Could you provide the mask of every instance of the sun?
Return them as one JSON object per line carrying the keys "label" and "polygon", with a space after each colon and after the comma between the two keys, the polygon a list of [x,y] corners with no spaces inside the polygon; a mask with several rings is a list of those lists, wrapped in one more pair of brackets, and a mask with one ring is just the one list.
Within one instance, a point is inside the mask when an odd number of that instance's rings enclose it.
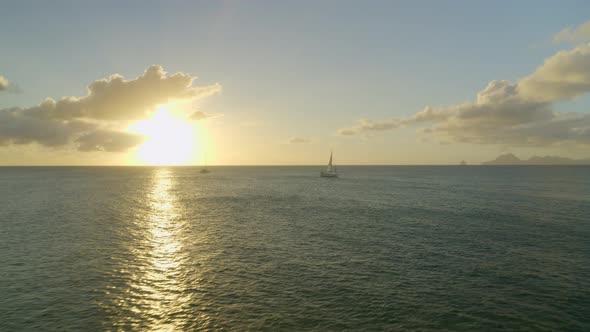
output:
{"label": "sun", "polygon": [[197,154],[195,150],[198,146],[198,136],[196,132],[196,127],[188,123],[184,119],[176,117],[170,112],[168,106],[161,106],[151,118],[135,123],[129,127],[130,131],[147,136],[145,142],[136,149],[134,158],[137,163],[151,165],[185,165],[191,162]]}

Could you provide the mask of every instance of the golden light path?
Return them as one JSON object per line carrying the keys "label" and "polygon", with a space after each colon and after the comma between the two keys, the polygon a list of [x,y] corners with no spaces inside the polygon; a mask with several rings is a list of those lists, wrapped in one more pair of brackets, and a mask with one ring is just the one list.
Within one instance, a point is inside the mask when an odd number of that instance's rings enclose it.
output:
{"label": "golden light path", "polygon": [[141,198],[141,206],[134,215],[127,230],[126,250],[122,257],[113,257],[118,263],[103,295],[109,300],[98,303],[99,307],[112,321],[105,323],[105,330],[122,331],[180,331],[211,330],[213,323],[210,316],[201,309],[208,302],[201,296],[205,293],[196,290],[201,288],[202,275],[199,269],[195,269],[195,261],[207,257],[195,257],[190,245],[196,240],[190,223],[177,192],[177,178],[173,168],[159,168],[150,169],[149,182],[146,192]]}
{"label": "golden light path", "polygon": [[146,313],[152,322],[151,331],[170,331],[177,330],[180,326],[175,326],[174,322],[167,319],[173,314],[179,302],[184,302],[176,296],[182,293],[182,284],[179,280],[179,270],[180,264],[177,257],[182,244],[179,240],[181,229],[175,223],[177,216],[174,197],[170,192],[173,186],[171,172],[166,169],[159,169],[154,173],[153,189],[148,198],[151,206],[151,212],[147,227],[150,233],[147,237],[146,247],[151,251],[142,256],[148,259],[146,274],[138,287],[143,288],[143,292],[146,296],[144,306],[148,309]]}
{"label": "golden light path", "polygon": [[208,321],[208,317],[201,315],[194,317],[187,316],[186,308],[191,302],[191,297],[187,290],[187,269],[187,259],[186,254],[183,250],[183,239],[185,235],[187,225],[183,218],[174,192],[175,180],[173,172],[166,168],[154,169],[152,190],[146,197],[150,212],[148,218],[144,220],[144,228],[147,233],[141,246],[144,250],[136,251],[137,259],[141,261],[144,268],[142,273],[129,288],[139,290],[139,297],[135,307],[139,310],[138,314],[151,331],[177,331],[184,330],[189,325],[191,320]]}
{"label": "golden light path", "polygon": [[137,122],[129,127],[129,131],[146,136],[146,141],[136,149],[132,162],[147,165],[183,165],[199,163],[202,157],[204,146],[198,124],[188,122],[183,118],[175,116],[171,110],[171,106],[165,105],[159,107],[155,114],[149,119]]}

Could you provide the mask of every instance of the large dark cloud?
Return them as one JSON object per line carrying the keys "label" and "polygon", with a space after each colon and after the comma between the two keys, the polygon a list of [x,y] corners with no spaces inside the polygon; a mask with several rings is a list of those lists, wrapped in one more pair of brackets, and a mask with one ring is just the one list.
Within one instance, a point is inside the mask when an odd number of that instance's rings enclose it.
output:
{"label": "large dark cloud", "polygon": [[184,73],[178,73],[168,76],[161,66],[154,65],[147,68],[140,77],[128,81],[119,75],[113,75],[107,79],[93,81],[88,88],[88,94],[83,97],[64,97],[58,100],[48,98],[39,105],[25,109],[13,108],[0,110],[0,145],[37,143],[43,146],[52,147],[63,146],[74,143],[80,151],[104,151],[113,152],[124,151],[143,142],[143,136],[117,130],[129,121],[144,118],[158,105],[181,99],[193,99],[211,94],[221,90],[218,84],[202,87],[192,87],[194,78]]}
{"label": "large dark cloud", "polygon": [[502,80],[491,81],[485,89],[477,94],[475,102],[467,102],[446,107],[429,107],[408,117],[380,120],[361,120],[358,125],[338,130],[340,135],[359,135],[367,132],[393,129],[404,126],[416,125],[427,126],[419,129],[420,133],[437,135],[441,140],[470,143],[539,146],[567,143],[590,144],[590,114],[582,113],[565,114],[553,111],[553,102],[571,99],[583,94],[590,92],[590,45],[580,45],[571,50],[560,52],[549,58],[530,75],[514,83]]}
{"label": "large dark cloud", "polygon": [[35,142],[45,146],[53,147],[67,144],[72,136],[84,130],[91,130],[94,125],[79,125],[81,123],[42,119],[28,116],[24,114],[22,109],[16,108],[0,110],[0,145],[15,144],[26,144]]}
{"label": "large dark cloud", "polygon": [[79,151],[97,151],[120,152],[139,144],[143,141],[143,137],[136,134],[113,130],[100,129],[98,124],[76,120],[61,120],[40,118],[28,116],[22,109],[14,108],[0,111],[0,145],[36,143],[48,147],[55,147],[64,146],[70,143],[75,136]]}
{"label": "large dark cloud", "polygon": [[135,134],[124,132],[109,130],[98,130],[84,134],[76,139],[76,141],[79,145],[78,149],[81,151],[97,151],[118,152],[125,151],[143,142],[144,141],[144,137]]}

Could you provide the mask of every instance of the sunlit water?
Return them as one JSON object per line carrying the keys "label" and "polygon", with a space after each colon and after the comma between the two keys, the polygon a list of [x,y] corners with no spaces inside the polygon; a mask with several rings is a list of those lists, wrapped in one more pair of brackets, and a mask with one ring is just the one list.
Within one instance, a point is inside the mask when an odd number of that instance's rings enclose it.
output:
{"label": "sunlit water", "polygon": [[318,178],[318,167],[217,167],[209,174],[200,174],[198,168],[0,168],[0,331],[42,330],[102,331],[265,330],[269,331],[394,330],[590,330],[590,167],[341,167],[341,179]]}

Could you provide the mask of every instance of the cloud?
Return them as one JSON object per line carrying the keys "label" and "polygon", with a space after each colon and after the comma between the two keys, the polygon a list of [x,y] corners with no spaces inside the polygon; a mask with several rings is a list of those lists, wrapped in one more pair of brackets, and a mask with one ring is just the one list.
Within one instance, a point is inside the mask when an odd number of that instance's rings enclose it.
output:
{"label": "cloud", "polygon": [[199,121],[214,117],[223,116],[220,114],[214,114],[208,113],[201,111],[195,111],[189,118],[189,120],[195,121]]}
{"label": "cloud", "polygon": [[10,108],[0,110],[0,145],[36,143],[48,147],[57,147],[75,144],[79,151],[98,151],[117,152],[124,151],[143,142],[143,136],[119,130],[132,120],[145,118],[157,105],[180,99],[194,99],[218,92],[221,88],[218,84],[202,87],[192,87],[194,78],[187,74],[179,73],[168,76],[161,66],[154,65],[147,68],[141,76],[132,80],[125,80],[121,75],[113,75],[107,79],[93,81],[88,88],[88,94],[83,97],[64,97],[58,100],[48,98],[37,106],[26,108]]}
{"label": "cloud", "polygon": [[400,120],[396,119],[377,120],[377,121],[361,119],[358,124],[350,128],[345,128],[338,130],[337,134],[341,136],[352,136],[360,133],[372,131],[383,131],[398,128],[401,124]]}
{"label": "cloud", "polygon": [[340,129],[337,131],[337,135],[344,136],[352,136],[357,134],[358,133],[358,129],[356,127],[354,128],[344,128]]}
{"label": "cloud", "polygon": [[590,92],[590,44],[584,44],[567,51],[561,51],[550,57],[530,75],[522,79],[518,83],[519,93],[523,98],[547,102],[571,99],[582,94]]}
{"label": "cloud", "polygon": [[300,137],[292,137],[289,141],[289,143],[294,144],[300,144],[309,143],[310,141],[309,139]]}
{"label": "cloud", "polygon": [[61,120],[43,119],[28,116],[22,112],[22,109],[15,108],[0,110],[0,146],[36,143],[46,147],[57,147],[66,145],[70,143],[73,137],[77,137],[75,141],[78,145],[78,151],[98,151],[119,152],[124,151],[143,142],[144,138],[140,135],[114,130],[99,129],[98,124],[75,120],[65,121]]}
{"label": "cloud", "polygon": [[431,119],[434,126],[430,128],[432,132],[453,141],[469,143],[517,145],[522,146],[545,146],[564,143],[573,143],[590,144],[588,133],[590,126],[590,115],[581,113],[560,113],[553,110],[552,103],[544,101],[545,97],[538,100],[524,96],[519,92],[521,86],[504,81],[493,81],[479,94],[477,103],[466,103],[436,110],[448,114],[447,118],[439,119]]}
{"label": "cloud", "polygon": [[59,119],[84,118],[102,120],[135,120],[145,118],[157,105],[164,104],[175,100],[192,99],[207,96],[221,91],[221,86],[217,84],[201,87],[193,87],[192,83],[195,78],[185,73],[178,73],[168,76],[160,65],[152,65],[146,69],[142,75],[132,80],[125,80],[123,76],[116,74],[104,79],[93,81],[88,87],[88,94],[83,97],[64,97],[58,100],[48,98],[44,103],[44,108],[34,115]]}
{"label": "cloud", "polygon": [[20,93],[21,89],[14,82],[10,81],[4,77],[5,76],[0,75],[0,92],[5,91],[13,93]]}
{"label": "cloud", "polygon": [[8,89],[9,83],[9,82],[4,76],[0,75],[0,91],[4,91]]}
{"label": "cloud", "polygon": [[590,21],[589,21],[582,24],[575,28],[568,27],[559,32],[553,36],[553,41],[558,43],[561,42],[567,42],[586,41],[590,40]]}
{"label": "cloud", "polygon": [[72,136],[84,130],[90,130],[95,127],[89,123],[86,127],[77,121],[71,122],[42,119],[28,116],[24,114],[22,109],[16,108],[0,110],[0,145],[38,143],[44,146],[51,147],[59,146],[67,144]]}
{"label": "cloud", "polygon": [[131,133],[109,130],[98,130],[84,134],[76,139],[76,142],[79,143],[78,150],[86,152],[92,151],[122,152],[142,143],[146,139],[143,136]]}
{"label": "cloud", "polygon": [[574,98],[590,91],[590,45],[580,45],[570,50],[560,52],[550,57],[531,74],[514,83],[504,80],[494,80],[478,93],[474,102],[467,102],[440,108],[428,106],[421,111],[404,118],[380,120],[376,121],[363,120],[356,126],[340,129],[339,135],[354,135],[369,131],[388,130],[406,126],[427,126],[417,130],[424,135],[434,135],[441,141],[483,144],[497,144],[527,146],[544,146],[567,143],[582,144],[590,144],[590,114],[580,113],[561,113],[553,110],[553,103]]}

